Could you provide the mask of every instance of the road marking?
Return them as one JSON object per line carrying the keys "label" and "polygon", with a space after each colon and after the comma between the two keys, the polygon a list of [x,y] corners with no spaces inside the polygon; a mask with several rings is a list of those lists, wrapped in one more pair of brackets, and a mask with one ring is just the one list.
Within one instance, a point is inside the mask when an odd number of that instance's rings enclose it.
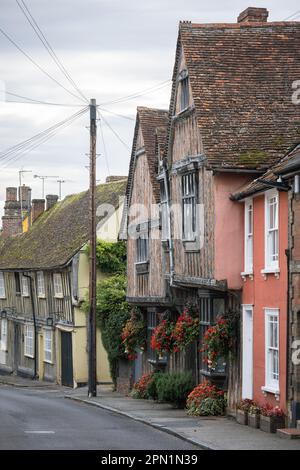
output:
{"label": "road marking", "polygon": [[55,432],[53,431],[24,431],[24,433],[33,434],[55,434]]}

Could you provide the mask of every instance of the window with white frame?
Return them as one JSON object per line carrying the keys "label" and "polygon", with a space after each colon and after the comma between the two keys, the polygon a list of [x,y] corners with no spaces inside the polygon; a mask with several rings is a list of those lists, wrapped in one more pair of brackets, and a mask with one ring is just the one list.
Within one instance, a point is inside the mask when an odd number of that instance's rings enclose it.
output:
{"label": "window with white frame", "polygon": [[245,263],[244,269],[245,273],[253,273],[253,199],[245,201],[245,236]]}
{"label": "window with white frame", "polygon": [[194,241],[196,233],[196,177],[195,173],[189,173],[182,176],[182,211],[183,221],[182,219],[183,227],[183,236],[184,240],[189,241]]}
{"label": "window with white frame", "polygon": [[60,273],[54,273],[53,276],[54,294],[55,297],[62,298],[63,296],[63,290],[62,277]]}
{"label": "window with white frame", "polygon": [[265,388],[275,393],[279,392],[279,309],[265,309],[265,383],[266,381]]}
{"label": "window with white frame", "polygon": [[33,325],[28,324],[24,326],[24,354],[25,356],[33,358],[34,356],[34,329]]}
{"label": "window with white frame", "polygon": [[22,296],[25,297],[29,297],[29,282],[28,278],[22,275]]}
{"label": "window with white frame", "polygon": [[160,180],[160,199],[161,221],[161,237],[162,241],[167,241],[169,238],[169,231],[168,210],[168,205],[166,189],[164,180]]}
{"label": "window with white frame", "polygon": [[2,299],[6,298],[5,284],[5,280],[4,273],[2,272],[0,272],[0,298],[2,298]]}
{"label": "window with white frame", "polygon": [[1,327],[0,346],[0,350],[3,351],[7,351],[7,344],[8,326],[7,319],[1,319]]}
{"label": "window with white frame", "polygon": [[45,290],[44,273],[41,271],[37,273],[37,289],[38,297],[43,298],[45,297]]}
{"label": "window with white frame", "polygon": [[52,363],[53,345],[53,331],[49,329],[45,329],[44,332],[44,361],[50,363]]}
{"label": "window with white frame", "polygon": [[266,193],[265,198],[265,269],[279,269],[279,201],[278,194],[277,190],[271,190]]}

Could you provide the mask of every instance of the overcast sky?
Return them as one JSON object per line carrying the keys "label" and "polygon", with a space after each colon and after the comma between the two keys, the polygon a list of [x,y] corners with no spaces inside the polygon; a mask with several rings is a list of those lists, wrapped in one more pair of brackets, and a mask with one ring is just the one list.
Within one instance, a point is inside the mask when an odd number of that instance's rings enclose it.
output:
{"label": "overcast sky", "polygon": [[[299,10],[299,0],[244,1],[158,0],[24,0],[59,58],[86,96],[96,98],[98,103],[103,103],[153,87],[171,78],[179,20],[189,20],[197,22],[235,22],[239,13],[249,6],[268,7],[271,21],[282,20]],[[25,140],[70,116],[81,108],[9,103],[5,101],[19,99],[3,94],[3,90],[43,101],[73,105],[82,103],[44,75],[17,50],[4,36],[0,33],[0,154],[8,148]],[[35,150],[23,156],[18,160],[4,161],[0,159],[0,215],[5,197],[5,186],[18,186],[18,173],[20,169],[33,171],[24,175],[23,182],[33,187],[33,197],[41,198],[41,181],[33,178],[33,174],[64,177],[63,195],[86,189],[88,185],[87,154],[89,147],[88,118],[87,114]],[[0,27],[42,67],[69,90],[75,92],[50,57],[14,0],[1,0]],[[103,106],[108,110],[124,115],[131,119],[124,119],[103,111],[104,118],[127,145],[131,148],[135,113],[138,105],[168,108],[170,89],[168,84],[161,89],[122,103]],[[127,175],[130,152],[103,122],[102,124],[110,174]],[[98,152],[102,154],[97,161],[97,178],[103,182],[108,172],[100,130],[98,136]],[[58,184],[55,179],[46,181],[46,193],[58,193]]]}

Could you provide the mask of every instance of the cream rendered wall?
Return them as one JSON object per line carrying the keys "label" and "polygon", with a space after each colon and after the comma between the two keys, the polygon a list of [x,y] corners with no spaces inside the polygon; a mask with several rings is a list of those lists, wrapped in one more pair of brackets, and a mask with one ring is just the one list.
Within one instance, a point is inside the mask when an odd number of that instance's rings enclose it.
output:
{"label": "cream rendered wall", "polygon": [[[78,307],[74,307],[74,323],[75,325],[73,333],[73,370],[75,386],[79,383],[87,382],[88,376],[87,332],[87,315]],[[123,208],[123,204],[121,204],[118,210],[111,214],[104,224],[97,228],[97,238],[111,242],[117,242]],[[102,342],[100,329],[97,329],[97,381],[104,383],[112,383],[107,355]],[[85,251],[87,247],[83,247],[79,255],[78,280],[78,291],[79,301],[84,300],[88,292],[89,280],[89,261]],[[97,275],[98,280],[105,278],[107,275],[98,270]]]}

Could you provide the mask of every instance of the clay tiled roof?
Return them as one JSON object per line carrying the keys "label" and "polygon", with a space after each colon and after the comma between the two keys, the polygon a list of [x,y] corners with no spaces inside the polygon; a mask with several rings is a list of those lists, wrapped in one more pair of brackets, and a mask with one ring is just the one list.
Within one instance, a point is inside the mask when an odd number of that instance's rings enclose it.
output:
{"label": "clay tiled roof", "polygon": [[[292,83],[300,78],[300,22],[220,24],[194,24],[182,22],[179,31],[179,42],[182,46],[188,70],[197,117],[208,165],[212,167],[266,169],[279,160],[280,156],[286,153],[292,144],[300,140],[300,118],[299,107],[292,103]],[[176,65],[173,79],[176,80]]]}
{"label": "clay tiled roof", "polygon": [[[65,266],[72,258],[89,240],[89,191],[69,196],[46,211],[36,220],[29,232],[13,237],[6,238],[0,237],[0,270],[11,269],[20,270],[24,269],[35,270],[53,269]],[[121,197],[124,196],[127,180],[124,180],[98,185],[96,195],[97,205],[104,204],[112,204],[115,208],[119,207]],[[97,223],[101,224],[101,220],[106,217],[104,213],[103,216],[97,218]]]}
{"label": "clay tiled roof", "polygon": [[[167,129],[169,112],[165,110],[143,107],[137,107],[137,115],[136,124],[129,170],[127,190],[128,203],[130,204],[131,187],[133,183],[133,179],[135,164],[136,142],[138,130],[140,125],[144,141],[144,145],[149,169],[150,177],[156,202],[159,202],[160,197],[159,192],[159,185],[156,178],[158,171],[158,164],[156,152],[156,141],[157,137],[161,146],[163,143],[163,129]],[[166,144],[166,130],[164,136]]]}
{"label": "clay tiled roof", "polygon": [[300,166],[300,144],[295,146],[295,148],[281,159],[278,163],[271,168],[264,174],[258,178],[240,188],[236,193],[230,197],[234,200],[240,200],[253,195],[259,192],[269,189],[267,182],[271,182],[273,183],[277,181],[280,175],[284,176],[286,173],[291,172],[296,168],[299,172]]}

